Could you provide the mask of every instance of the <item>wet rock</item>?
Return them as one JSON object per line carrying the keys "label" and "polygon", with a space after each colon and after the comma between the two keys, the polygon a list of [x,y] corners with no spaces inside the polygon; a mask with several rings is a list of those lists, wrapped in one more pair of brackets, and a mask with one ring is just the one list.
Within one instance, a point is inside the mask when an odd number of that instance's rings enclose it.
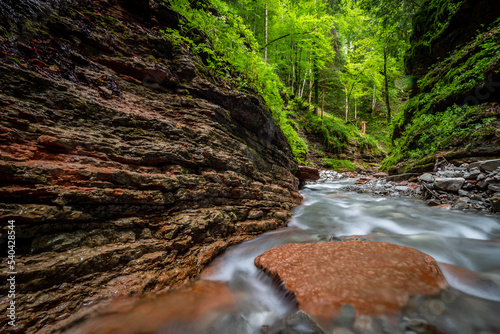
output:
{"label": "wet rock", "polygon": [[296,173],[296,177],[301,181],[314,180],[318,180],[320,177],[320,171],[316,168],[305,166],[299,166],[298,168],[298,172]]}
{"label": "wet rock", "polygon": [[318,324],[307,314],[303,311],[299,311],[285,318],[282,323],[280,334],[323,334],[324,332]]}
{"label": "wet rock", "polygon": [[467,197],[461,197],[452,205],[452,209],[459,210],[463,210],[468,208],[469,207],[468,202],[469,204],[469,198]]}
{"label": "wet rock", "polygon": [[444,210],[450,210],[452,208],[452,204],[448,204],[446,203],[444,204],[439,205],[436,207]]}
{"label": "wet rock", "polygon": [[386,177],[387,181],[397,182],[406,181],[418,176],[419,175],[421,175],[417,173],[404,173],[406,174],[393,175]]}
{"label": "wet rock", "polygon": [[407,186],[397,186],[396,185],[395,190],[405,192],[409,190],[409,187]]}
{"label": "wet rock", "polygon": [[500,212],[500,196],[495,196],[490,198],[490,203],[493,211],[498,212]]}
{"label": "wet rock", "polygon": [[456,192],[462,187],[465,182],[465,178],[443,178],[439,177],[441,178],[435,178],[434,182],[433,183],[435,188],[446,191]]}
{"label": "wet rock", "polygon": [[356,317],[356,310],[352,305],[346,304],[340,308],[339,315],[334,318],[332,322],[334,326],[338,328],[339,327],[343,329],[353,329]]}
{"label": "wet rock", "polygon": [[234,297],[224,284],[201,280],[188,287],[148,300],[118,300],[107,307],[107,311],[102,315],[73,326],[70,332],[76,334],[113,333],[133,334],[138,333],[152,333],[163,332],[167,329],[173,330],[178,329],[175,333],[196,333],[209,327],[214,319],[214,315],[220,313],[227,313],[234,309]]}
{"label": "wet rock", "polygon": [[478,167],[474,167],[469,170],[469,178],[467,179],[476,180],[481,173],[480,169]]}
{"label": "wet rock", "polygon": [[471,169],[477,167],[482,171],[485,172],[491,172],[495,170],[500,167],[500,159],[496,159],[492,160],[489,160],[471,163],[470,166]]}
{"label": "wet rock", "polygon": [[432,174],[428,173],[423,173],[425,174],[422,174],[419,178],[420,181],[430,183],[434,181],[434,176]]}
{"label": "wet rock", "polygon": [[296,296],[300,309],[311,315],[327,321],[338,315],[342,306],[348,304],[354,307],[357,315],[381,315],[396,314],[407,302],[409,295],[420,294],[432,295],[440,292],[447,284],[432,258],[414,249],[380,242],[353,241],[327,242],[311,244],[290,244],[274,248],[264,253],[255,259],[255,264],[283,284],[285,289],[292,292]]}
{"label": "wet rock", "polygon": [[495,192],[500,192],[500,184],[488,184],[488,190]]}
{"label": "wet rock", "polygon": [[361,185],[366,183],[367,182],[376,180],[376,178],[375,177],[367,176],[363,176],[365,177],[361,177],[354,183],[357,185]]}
{"label": "wet rock", "polygon": [[427,201],[426,204],[430,206],[437,206],[441,205],[441,201],[436,199],[431,199]]}
{"label": "wet rock", "polygon": [[247,218],[250,219],[257,219],[262,218],[263,214],[263,212],[259,210],[253,210],[251,211],[250,211]]}
{"label": "wet rock", "polygon": [[316,182],[312,181],[307,181],[310,183],[315,183],[328,182],[337,180],[350,177],[348,175],[344,173],[340,173],[332,170],[320,170],[320,178]]}

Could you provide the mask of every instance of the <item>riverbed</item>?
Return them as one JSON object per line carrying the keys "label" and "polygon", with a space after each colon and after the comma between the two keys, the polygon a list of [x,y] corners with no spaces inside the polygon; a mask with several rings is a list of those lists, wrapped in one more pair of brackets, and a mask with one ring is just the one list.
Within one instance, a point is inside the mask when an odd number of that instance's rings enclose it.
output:
{"label": "riverbed", "polygon": [[[238,296],[237,310],[217,320],[212,326],[224,332],[245,333],[260,333],[262,325],[271,325],[297,310],[295,302],[272,283],[271,279],[254,266],[254,258],[270,248],[289,243],[305,243],[344,239],[349,236],[362,239],[382,241],[415,248],[435,258],[452,288],[445,297],[437,298],[432,305],[441,305],[427,315],[423,310],[413,310],[415,317],[451,332],[464,333],[493,333],[500,329],[500,253],[500,220],[498,216],[479,215],[428,207],[418,200],[405,198],[384,198],[363,194],[341,191],[343,187],[353,183],[355,179],[345,179],[339,181],[310,185],[306,185],[302,191],[304,203],[294,209],[294,215],[288,227],[264,234],[255,239],[231,248],[214,262],[203,275],[201,279],[226,282],[231,290]],[[456,267],[466,269],[467,276],[457,272]]]}

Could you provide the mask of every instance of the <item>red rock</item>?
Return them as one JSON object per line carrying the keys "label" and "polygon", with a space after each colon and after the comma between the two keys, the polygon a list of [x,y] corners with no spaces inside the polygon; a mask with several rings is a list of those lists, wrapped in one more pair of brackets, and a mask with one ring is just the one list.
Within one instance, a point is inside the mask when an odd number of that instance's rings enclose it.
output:
{"label": "red rock", "polygon": [[413,182],[409,182],[408,185],[409,188],[413,190],[415,190],[419,188],[420,187],[419,184]]}
{"label": "red rock", "polygon": [[209,326],[210,316],[218,312],[228,312],[234,309],[234,295],[228,290],[225,284],[201,280],[188,287],[163,295],[151,300],[144,300],[131,307],[128,299],[116,300],[103,315],[89,320],[71,330],[72,333],[85,334],[97,334],[120,333],[124,334],[141,333],[153,333],[162,332],[170,325],[176,325],[181,321],[187,324],[193,324],[193,328],[198,327]]}
{"label": "red rock", "polygon": [[371,176],[366,176],[368,177],[361,177],[357,182],[356,180],[355,184],[361,184],[361,185],[367,182],[371,181],[376,180],[376,178]]}
{"label": "red rock", "polygon": [[387,173],[383,172],[379,172],[374,174],[373,173],[373,177],[379,178],[383,177],[387,177],[388,175]]}
{"label": "red rock", "polygon": [[303,166],[299,166],[299,171],[295,174],[297,178],[301,181],[312,180],[317,180],[320,178],[318,169],[311,167]]}
{"label": "red rock", "polygon": [[328,242],[308,244],[289,244],[271,249],[255,259],[255,265],[269,273],[279,281],[283,282],[286,290],[293,292],[301,309],[322,321],[327,321],[336,316],[343,305],[348,304],[355,307],[358,315],[395,315],[405,306],[410,295],[433,295],[439,293],[447,284],[434,260],[429,256],[415,249],[381,242],[365,241],[345,241],[343,242]]}

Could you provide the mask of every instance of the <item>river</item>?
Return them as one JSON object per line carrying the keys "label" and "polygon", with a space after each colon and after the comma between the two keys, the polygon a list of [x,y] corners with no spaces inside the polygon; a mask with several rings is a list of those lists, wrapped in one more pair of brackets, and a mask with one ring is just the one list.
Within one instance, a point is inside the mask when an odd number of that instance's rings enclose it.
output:
{"label": "river", "polygon": [[[216,260],[202,276],[202,280],[209,280],[226,282],[231,291],[238,296],[236,310],[211,321],[210,330],[206,329],[199,332],[222,333],[260,333],[262,325],[270,325],[296,311],[296,305],[273,285],[271,279],[254,267],[254,258],[270,248],[289,243],[306,243],[335,240],[343,236],[361,235],[371,240],[382,241],[415,248],[435,258],[452,288],[440,297],[422,299],[422,305],[435,305],[431,310],[416,309],[413,314],[406,314],[437,327],[446,333],[500,333],[500,217],[465,213],[429,207],[414,199],[374,197],[370,195],[342,191],[342,187],[353,183],[355,179],[345,179],[336,182],[308,185],[301,191],[304,198],[304,203],[294,209],[294,215],[288,227],[264,234],[253,240],[234,246]],[[469,270],[464,275],[454,267],[443,265],[448,264]]]}

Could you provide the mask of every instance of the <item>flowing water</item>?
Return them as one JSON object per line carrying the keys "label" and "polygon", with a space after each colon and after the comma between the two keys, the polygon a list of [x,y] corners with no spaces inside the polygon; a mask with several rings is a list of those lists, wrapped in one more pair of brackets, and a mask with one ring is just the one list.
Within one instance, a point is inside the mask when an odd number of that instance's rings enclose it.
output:
{"label": "flowing water", "polygon": [[[302,191],[304,203],[294,209],[294,216],[287,228],[264,234],[255,239],[233,247],[215,261],[201,279],[225,282],[238,298],[236,310],[212,321],[210,333],[260,333],[262,325],[270,325],[296,310],[295,304],[273,285],[271,279],[256,268],[253,263],[255,257],[271,248],[288,243],[306,243],[333,240],[343,236],[361,235],[373,240],[382,241],[415,248],[432,256],[440,263],[453,265],[439,265],[453,289],[447,294],[431,301],[428,297],[420,301],[423,306],[430,302],[436,307],[426,314],[417,308],[413,315],[450,333],[500,333],[500,220],[498,216],[488,216],[431,208],[416,200],[374,197],[370,195],[341,191],[342,187],[355,181],[352,179],[306,186]],[[468,270],[462,273],[457,266]]]}

